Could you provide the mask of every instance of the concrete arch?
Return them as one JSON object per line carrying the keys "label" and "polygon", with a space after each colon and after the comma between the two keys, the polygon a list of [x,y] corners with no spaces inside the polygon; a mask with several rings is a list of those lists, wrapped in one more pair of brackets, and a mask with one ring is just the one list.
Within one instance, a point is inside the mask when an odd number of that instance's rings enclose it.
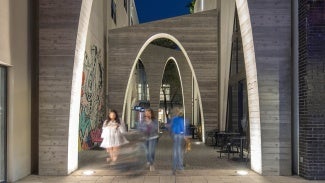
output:
{"label": "concrete arch", "polygon": [[[178,75],[180,79],[182,98],[183,108],[184,112],[184,116],[186,119],[186,109],[188,109],[184,106],[185,104],[183,83],[181,74],[180,69],[177,62],[175,58],[171,56],[172,57],[170,57],[165,61],[165,65],[163,70],[163,74],[164,74],[165,70],[166,72],[166,67],[169,62],[174,62],[176,64]],[[162,76],[163,79],[163,75],[162,75]]]}
{"label": "concrete arch", "polygon": [[[196,78],[194,81],[192,70],[188,69],[191,67],[187,67],[183,65],[185,64],[188,65],[188,63],[183,63],[182,60],[178,59],[174,57],[170,57],[166,59],[165,63],[164,72],[166,69],[165,70],[166,66],[171,61],[175,63],[177,68],[181,84],[184,114],[185,119],[194,121],[189,121],[193,124],[195,124],[198,122],[197,119],[195,119],[193,111],[195,111],[194,108],[196,107],[193,102],[193,97],[195,98],[198,97],[199,108],[201,113],[202,113],[202,111],[200,107],[202,106],[200,95],[199,96],[192,96],[196,94],[193,93],[199,93],[199,90]],[[202,126],[204,126],[204,120],[200,119],[201,122],[202,120]],[[201,140],[205,141],[205,137]]]}
{"label": "concrete arch", "polygon": [[[126,114],[125,113],[128,108],[126,104],[127,104],[127,99],[129,94],[131,83],[131,79],[134,74],[137,61],[139,60],[142,54],[151,42],[157,39],[163,38],[168,39],[174,42],[180,49],[185,58],[186,62],[190,69],[195,83],[197,87],[198,86],[195,72],[194,71],[192,64],[187,53],[185,49],[182,45],[179,40],[178,40],[173,36],[169,34],[165,33],[159,33],[154,35],[153,35],[145,41],[145,43],[141,46],[140,50],[137,54],[136,58],[134,60],[129,77],[126,87],[126,88],[123,105],[123,114]],[[201,112],[201,114],[203,114],[203,110],[202,106],[201,97],[200,93],[199,88],[197,88],[198,92],[199,103]],[[171,59],[177,63],[175,58],[173,57],[168,57],[166,61],[165,60],[164,68],[169,60],[170,59]],[[202,131],[204,131],[204,117],[205,116],[201,115]],[[163,71],[162,69],[160,77],[160,82],[161,80],[163,75]],[[179,70],[179,66],[177,65],[178,69],[180,76],[182,72]],[[205,139],[204,134],[205,133],[202,133],[203,135],[202,139],[204,140]],[[143,61],[145,68],[148,68],[144,62]],[[183,101],[184,99],[184,91],[181,92],[183,93]],[[150,87],[151,85],[150,84],[148,83]],[[183,86],[182,85],[182,89],[183,90]],[[182,83],[182,78],[181,81]]]}
{"label": "concrete arch", "polygon": [[85,1],[82,1],[77,35],[76,42],[75,54],[74,58],[73,71],[70,102],[69,128],[68,151],[68,159],[67,157],[68,165],[68,174],[69,174],[78,168],[78,141],[79,117],[80,101],[81,97],[80,92],[81,94],[81,89],[82,75],[84,59],[88,29],[89,22],[93,0],[89,0]]}
{"label": "concrete arch", "polygon": [[[187,56],[191,61],[193,67],[188,70],[194,70],[200,93],[201,100],[196,100],[198,104],[200,102],[203,113],[199,113],[204,120],[203,135],[205,130],[218,127],[218,80],[217,82],[218,56],[218,38],[217,34],[218,30],[217,26],[218,20],[216,10],[165,20],[113,30],[110,30],[108,36],[109,47],[108,54],[109,63],[116,68],[108,67],[108,76],[111,82],[107,82],[110,89],[108,92],[108,107],[115,108],[120,111],[123,111],[126,87],[128,86],[129,76],[133,69],[134,61],[136,60],[135,55],[139,56],[146,46],[159,35],[165,34],[171,35],[181,43],[187,54]],[[157,87],[154,87],[157,83],[152,83],[149,79],[150,91],[150,101],[159,101],[159,99],[154,99],[153,93],[159,93],[159,91],[155,92],[152,90],[155,88],[159,89],[160,81]],[[148,66],[144,66],[149,77],[151,71]],[[156,77],[161,77],[161,75],[157,76],[157,73],[151,73]],[[182,22],[176,26],[175,21]],[[158,107],[158,104],[151,104]],[[163,64],[159,69],[163,69]],[[176,58],[178,62],[180,60]],[[147,64],[153,64],[151,62]]]}
{"label": "concrete arch", "polygon": [[236,0],[236,6],[238,13],[239,20],[243,45],[246,74],[248,97],[249,105],[248,103],[249,112],[250,134],[250,142],[251,164],[251,168],[255,171],[261,174],[262,172],[262,153],[261,134],[260,111],[258,86],[257,73],[256,63],[253,38],[249,10],[247,0]]}
{"label": "concrete arch", "polygon": [[[275,175],[289,175],[287,171],[291,169],[291,146],[290,127],[290,106],[285,104],[290,102],[290,76],[286,73],[290,73],[290,1],[278,1],[268,0],[262,3],[251,0],[236,0],[236,4],[242,33],[249,94],[249,105],[251,137],[251,153],[252,169],[259,173]],[[39,73],[40,92],[39,113],[39,134],[40,138],[39,145],[39,174],[44,175],[64,175],[70,173],[77,167],[76,154],[77,135],[76,131],[77,127],[76,120],[79,107],[75,108],[81,93],[78,93],[80,66],[84,51],[82,34],[86,34],[93,0],[79,0],[69,4],[59,1],[52,4],[59,6],[47,6],[47,1],[40,1],[40,11],[44,16],[40,16],[39,43],[40,68],[45,70]],[[173,36],[181,42],[196,74],[196,79],[201,90],[201,107],[204,117],[205,127],[213,128],[218,125],[218,84],[217,78],[218,66],[218,11],[212,10],[187,16],[183,16],[161,21],[119,29],[109,31],[109,48],[108,53],[109,63],[120,68],[113,70],[109,70],[109,77],[120,79],[120,83],[108,83],[108,87],[112,88],[108,95],[109,106],[115,106],[122,112],[124,96],[120,96],[127,84],[127,76],[131,71],[130,67],[134,60],[134,55],[140,52],[141,45],[147,44],[142,42],[151,36],[163,32]],[[272,83],[271,79],[279,81],[273,95],[267,95]],[[68,73],[60,74],[56,73],[55,67],[64,68]],[[276,26],[276,30],[267,29],[266,20]],[[63,135],[54,133],[69,125],[68,130],[62,132]],[[61,91],[53,91],[48,88],[57,88],[58,86],[67,90]],[[75,11],[56,11],[62,7]],[[65,29],[56,29],[63,25]],[[60,98],[53,101],[54,96]],[[80,9],[80,14],[74,12]],[[54,129],[49,134],[48,129]],[[263,131],[263,141],[261,136]],[[65,162],[60,164],[56,162]]]}
{"label": "concrete arch", "polygon": [[291,1],[277,1],[267,0],[262,2],[251,0],[236,0],[236,7],[238,14],[242,40],[245,64],[247,84],[249,108],[249,113],[251,153],[251,168],[258,173],[265,175],[291,175],[291,169],[292,165],[291,156],[291,86],[291,54]]}
{"label": "concrete arch", "polygon": [[38,171],[40,175],[67,175],[77,169],[78,165],[78,133],[81,80],[81,74],[83,65],[86,41],[93,0],[79,0],[68,3],[61,1],[52,2],[44,1],[39,1],[38,6],[40,14],[39,19],[39,50],[38,54],[39,58],[39,94],[38,107],[39,113],[37,113],[39,122],[38,156]]}

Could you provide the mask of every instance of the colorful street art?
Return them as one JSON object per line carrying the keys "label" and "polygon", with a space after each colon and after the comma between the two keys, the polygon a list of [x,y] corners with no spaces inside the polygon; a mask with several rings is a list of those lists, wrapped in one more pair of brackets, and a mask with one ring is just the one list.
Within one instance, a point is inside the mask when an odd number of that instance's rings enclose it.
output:
{"label": "colorful street art", "polygon": [[79,137],[81,148],[84,150],[88,149],[92,146],[90,136],[90,131],[96,128],[100,128],[101,124],[105,117],[104,82],[104,73],[103,57],[100,49],[95,45],[91,45],[90,56],[86,50],[85,55],[82,79],[81,96],[80,111],[79,122]]}

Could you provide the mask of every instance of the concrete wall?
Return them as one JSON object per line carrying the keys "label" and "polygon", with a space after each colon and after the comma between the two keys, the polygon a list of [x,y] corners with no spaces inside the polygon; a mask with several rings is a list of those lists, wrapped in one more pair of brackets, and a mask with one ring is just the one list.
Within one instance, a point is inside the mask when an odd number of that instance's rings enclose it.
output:
{"label": "concrete wall", "polygon": [[[38,39],[39,43],[38,51],[39,63],[39,73],[38,77],[39,91],[39,112],[38,118],[39,122],[39,175],[65,175],[70,173],[78,167],[78,140],[80,96],[82,81],[82,68],[86,47],[88,27],[93,1],[89,0],[85,1],[79,0],[66,1],[60,0],[54,2],[47,0],[39,0],[38,8],[39,10],[38,28],[39,35]],[[103,1],[103,8],[108,7],[103,13],[103,16],[110,17],[110,1]],[[104,29],[114,28],[125,24],[119,24],[115,26],[110,23],[111,19],[107,18],[104,25]],[[94,27],[94,42],[101,41],[101,32]],[[117,13],[122,12],[126,15],[124,8],[123,1],[116,1],[118,5]],[[96,16],[102,15],[98,11]]]}
{"label": "concrete wall", "polygon": [[[290,54],[291,34],[291,1],[270,1],[272,0],[263,1],[247,0],[249,11],[249,17],[242,16],[239,18],[246,21],[241,22],[242,36],[253,35],[253,47],[246,42],[243,43],[246,48],[245,58],[248,81],[253,77],[257,77],[257,82],[248,83],[249,94],[256,95],[249,99],[251,106],[260,106],[250,111],[250,118],[251,128],[251,132],[264,134],[261,136],[262,150],[261,148],[263,166],[260,171],[267,175],[291,175],[291,90],[290,86],[291,82],[291,58]],[[216,8],[220,5],[220,31],[224,31],[227,27],[223,22],[230,15],[226,15],[229,11],[223,12],[226,8],[222,6],[231,1],[221,0],[214,5]],[[229,41],[227,42],[228,37],[225,33],[221,32],[220,43],[224,47],[229,46]],[[221,75],[220,79],[225,81],[220,85],[220,100],[225,97],[221,97],[227,92],[222,92],[228,85],[222,86],[228,81],[221,77],[226,75]],[[205,10],[204,4],[210,3],[210,0],[198,0],[196,6],[201,7],[202,11]],[[257,75],[249,75],[255,67],[251,59],[252,58],[256,59]],[[227,53],[229,49],[221,49],[220,56],[222,58],[228,57]],[[240,6],[236,9],[242,12],[244,8],[241,5],[246,3],[246,1],[236,1]],[[225,112],[220,105],[221,112],[220,119],[224,121]],[[259,120],[261,125],[261,129],[254,127],[259,125]],[[253,50],[252,54],[248,54],[247,50]],[[260,135],[252,135],[257,138]],[[251,139],[253,143],[258,141]],[[249,28],[252,24],[252,31]],[[219,62],[221,63],[225,60],[223,59]],[[258,91],[258,95],[253,94]],[[224,71],[221,65],[220,69]]]}
{"label": "concrete wall", "polygon": [[[162,32],[174,36],[183,46],[196,75],[201,95],[204,120],[205,128],[214,128],[218,126],[218,83],[217,79],[218,61],[218,50],[217,46],[218,38],[216,33],[218,32],[217,27],[218,20],[216,11],[210,11],[187,16],[183,16],[154,22],[121,29],[110,30],[109,35],[109,51],[108,55],[110,64],[116,67],[108,67],[108,71],[110,80],[114,81],[118,80],[120,82],[109,82],[108,86],[110,89],[108,98],[109,104],[120,111],[123,109],[124,94],[126,91],[129,74],[132,70],[132,66],[145,43],[151,36]],[[150,77],[147,71],[147,77]],[[215,70],[210,68],[216,68]]]}
{"label": "concrete wall", "polygon": [[[271,0],[259,1],[251,0],[247,0],[250,16],[254,46],[257,74],[259,99],[260,115],[262,155],[262,175],[291,175],[291,84],[291,1]],[[243,38],[245,60],[254,55],[247,55],[246,51],[248,48]],[[249,32],[244,26],[244,22],[240,21],[242,34]],[[249,81],[247,86],[249,94],[253,85]],[[245,61],[246,65],[246,73],[250,72],[251,67],[247,65],[248,61]],[[249,99],[251,105],[256,105],[258,101]],[[258,117],[255,112],[249,114]],[[239,12],[243,7],[237,7]],[[251,129],[251,134],[255,131]]]}
{"label": "concrete wall", "polygon": [[130,25],[134,25],[139,24],[138,16],[136,6],[134,0],[129,0],[130,2],[129,1],[130,5],[129,15],[130,17],[128,18],[132,19],[130,21]]}
{"label": "concrete wall", "polygon": [[[261,132],[257,128],[257,132],[263,134],[262,141],[261,161],[262,165],[261,173],[268,175],[282,175],[289,174],[291,167],[290,126],[290,84],[290,40],[290,1],[258,1],[248,0],[254,38],[255,54],[253,48],[253,55],[245,55],[245,59],[252,56],[256,57],[257,75],[253,76],[258,78],[260,90],[254,90],[258,87],[256,81],[248,84],[249,93],[258,91],[263,103],[259,103],[259,98],[250,98],[250,105],[257,105],[258,111],[250,111],[250,123],[258,125],[261,120]],[[80,11],[81,1],[72,1],[68,3],[64,1],[57,1],[50,3],[45,0],[40,0],[40,67],[44,68],[40,70],[40,140],[40,169],[42,174],[67,174],[67,142],[69,131],[65,129],[68,123],[69,114],[71,83],[74,54],[76,33]],[[109,93],[109,104],[120,111],[122,109],[128,76],[136,57],[145,41],[155,34],[163,32],[174,36],[184,47],[192,63],[198,82],[202,99],[204,120],[207,128],[217,127],[218,111],[218,83],[217,79],[218,63],[216,59],[218,55],[218,20],[216,11],[198,13],[191,16],[185,16],[123,29],[110,31],[109,46],[110,65],[119,66],[120,70],[109,66],[109,80],[119,80],[119,83],[109,83],[108,85],[111,89]],[[245,71],[250,72],[255,63],[248,63]],[[49,90],[54,87],[63,89],[59,91]],[[248,22],[242,21],[241,26]],[[246,33],[246,28],[241,33]],[[184,36],[186,33],[189,37]]]}
{"label": "concrete wall", "polygon": [[0,3],[0,55],[0,65],[10,65],[8,68],[9,73],[8,80],[8,109],[7,148],[8,159],[7,160],[7,177],[9,182],[17,180],[25,176],[30,174],[31,170],[31,67],[30,46],[29,11],[29,1],[9,0],[2,0]]}
{"label": "concrete wall", "polygon": [[[47,0],[40,0],[38,5],[39,11],[39,17],[38,21],[39,27],[39,46],[38,50],[39,64],[39,118],[39,175],[64,175],[68,174],[69,161],[68,157],[69,147],[68,139],[75,134],[69,134],[69,125],[72,85],[72,79],[74,74],[74,63],[76,52],[78,53],[76,46],[78,43],[77,35],[80,15],[87,15],[87,11],[81,12],[82,0],[69,1],[59,0],[54,2]],[[89,20],[81,20],[81,25],[87,25]],[[73,166],[78,162],[74,162],[69,165]],[[83,53],[86,50],[79,50]],[[77,153],[73,156],[77,158]],[[78,94],[80,99],[80,91]]]}
{"label": "concrete wall", "polygon": [[221,1],[219,0],[196,0],[194,8],[194,13],[215,9],[217,8],[218,1]]}
{"label": "concrete wall", "polygon": [[236,4],[235,6],[235,0],[196,0],[194,11],[195,13],[208,10],[217,9],[219,13],[220,24],[218,25],[219,29],[219,34],[220,40],[219,45],[219,61],[220,59],[219,66],[219,99],[218,97],[219,105],[219,120],[218,118],[219,124],[218,128],[221,132],[226,130],[226,122],[228,90],[228,84],[230,63],[231,53],[231,48],[232,44],[231,41],[233,37],[233,28]]}
{"label": "concrete wall", "polygon": [[0,2],[0,25],[2,25],[0,28],[0,41],[1,39],[0,46],[0,64],[9,64],[9,66],[11,62],[10,55],[10,18],[13,18],[9,16],[11,12],[10,9],[10,2],[9,0],[5,0]]}
{"label": "concrete wall", "polygon": [[[128,26],[129,24],[128,14],[125,8],[124,7],[124,0],[108,0],[107,3],[107,16],[108,28],[110,29],[114,29],[116,28]],[[111,16],[111,5],[112,1],[115,2],[116,6],[116,24],[113,20]]]}
{"label": "concrete wall", "polygon": [[228,88],[229,71],[230,67],[231,51],[233,35],[233,30],[235,11],[236,6],[234,0],[219,0],[219,6],[221,10],[219,12],[220,16],[219,33],[220,38],[219,47],[220,51],[219,58],[220,59],[219,66],[219,87],[220,85],[219,92],[219,131],[226,131],[227,110]]}

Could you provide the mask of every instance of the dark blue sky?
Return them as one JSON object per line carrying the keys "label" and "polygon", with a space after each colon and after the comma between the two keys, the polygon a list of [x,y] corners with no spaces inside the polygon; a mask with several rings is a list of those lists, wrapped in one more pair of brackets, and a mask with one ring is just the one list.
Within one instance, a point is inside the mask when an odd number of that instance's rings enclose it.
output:
{"label": "dark blue sky", "polygon": [[139,23],[143,23],[152,21],[159,20],[182,15],[189,14],[189,9],[187,6],[191,0],[135,0],[139,21]]}

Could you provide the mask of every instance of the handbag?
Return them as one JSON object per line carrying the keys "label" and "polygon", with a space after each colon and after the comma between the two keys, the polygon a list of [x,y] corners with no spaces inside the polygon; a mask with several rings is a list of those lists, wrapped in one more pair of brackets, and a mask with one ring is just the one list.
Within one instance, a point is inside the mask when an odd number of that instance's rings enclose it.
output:
{"label": "handbag", "polygon": [[191,142],[189,138],[186,138],[185,141],[185,152],[187,152],[191,151]]}

